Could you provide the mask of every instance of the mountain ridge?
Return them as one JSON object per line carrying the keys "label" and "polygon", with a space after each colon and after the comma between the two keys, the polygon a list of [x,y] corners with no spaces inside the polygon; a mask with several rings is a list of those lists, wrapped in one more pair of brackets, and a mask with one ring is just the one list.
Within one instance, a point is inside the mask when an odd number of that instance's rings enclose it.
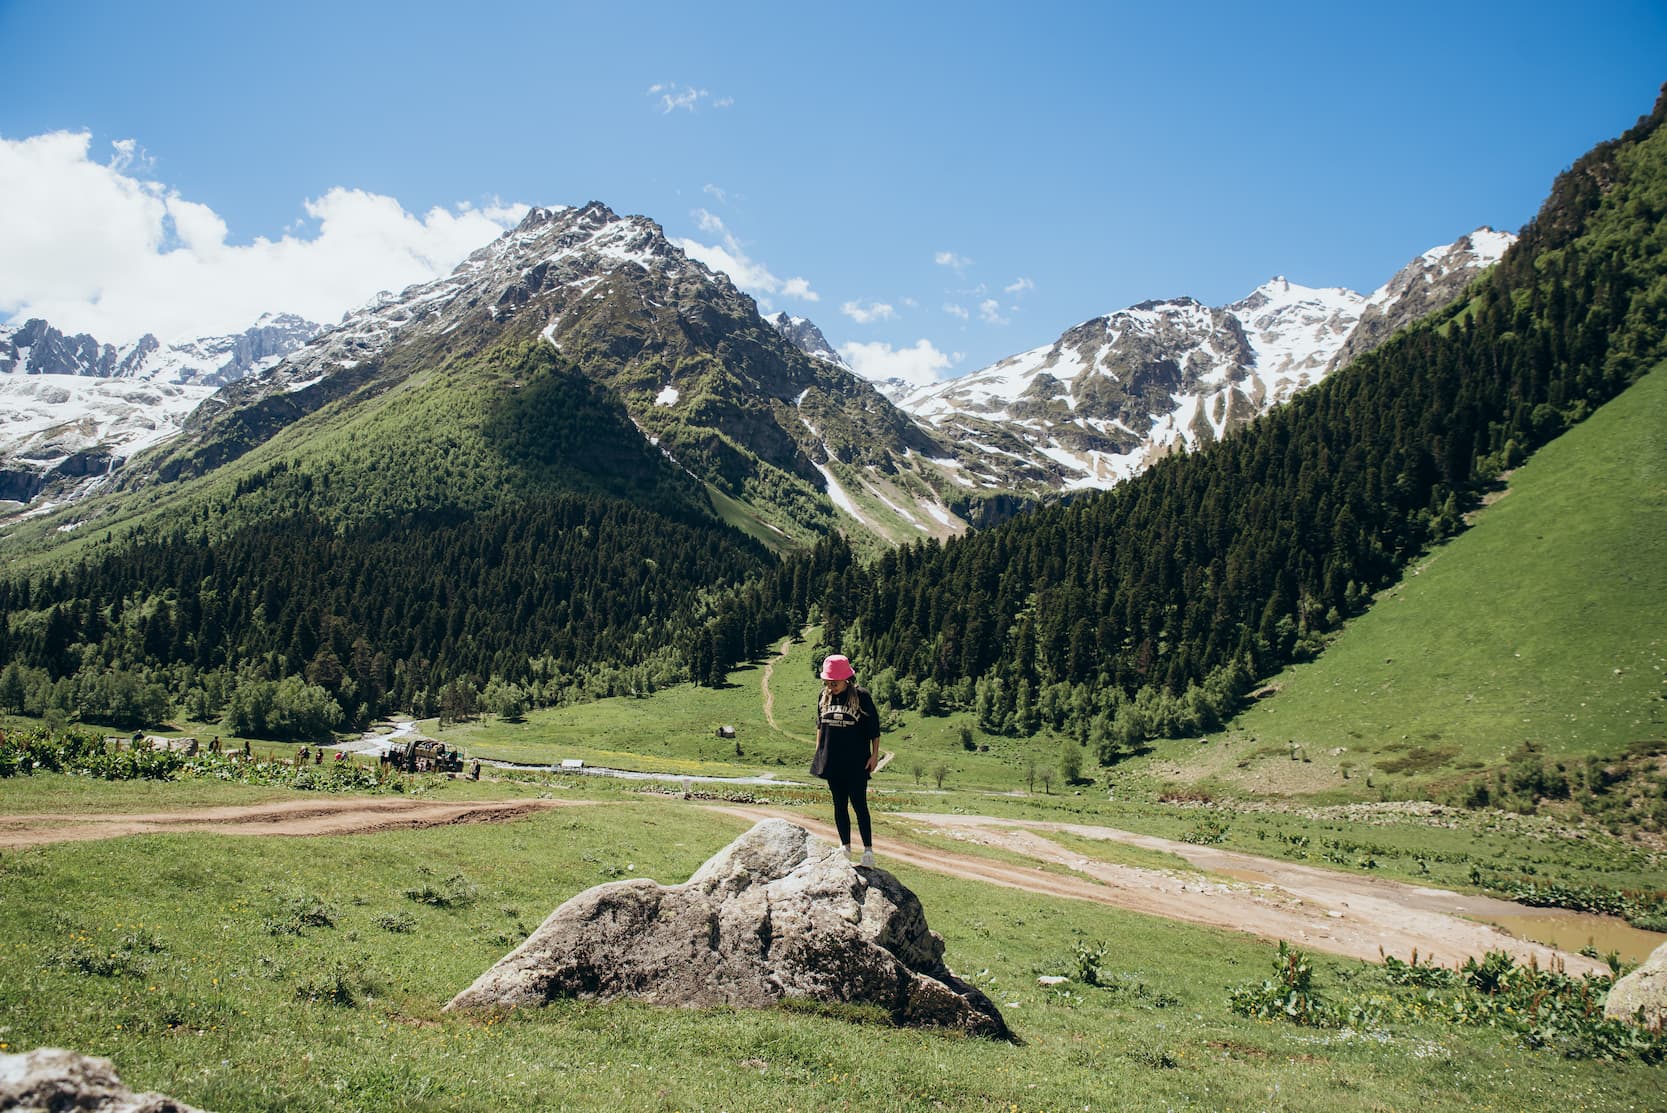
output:
{"label": "mountain ridge", "polygon": [[1169,452],[1211,444],[1381,343],[1400,328],[1450,303],[1470,281],[1499,259],[1516,237],[1484,228],[1418,255],[1371,295],[1302,286],[1276,276],[1236,303],[1214,309],[1188,297],[1150,300],[1079,323],[1050,342],[955,379],[916,390],[899,398],[900,408],[940,430],[989,445],[986,459],[1024,458],[1035,469],[1055,472],[1062,489],[1106,488],[1126,480]]}
{"label": "mountain ridge", "polygon": [[[176,481],[221,465],[290,420],[358,392],[379,373],[366,367],[398,341],[425,338],[463,352],[496,336],[538,335],[616,391],[649,442],[714,487],[714,501],[736,500],[747,523],[802,543],[847,520],[890,543],[988,525],[1067,490],[1115,485],[1172,451],[1212,442],[1328,374],[1363,321],[1373,322],[1373,343],[1457,290],[1509,236],[1484,229],[1418,257],[1373,296],[1301,287],[1277,277],[1233,305],[1213,310],[1187,298],[1148,301],[1074,326],[1057,340],[955,380],[908,394],[855,376],[812,321],[780,312],[766,316],[727,277],[688,257],[647,217],[622,217],[595,200],[581,207],[541,207],[438,279],[380,295],[327,329],[281,316],[235,337],[170,347],[163,358],[150,336],[121,352],[82,336],[62,341],[80,375],[115,372],[100,392],[120,400],[101,409],[83,389],[53,394],[84,412],[40,424],[56,457],[27,441],[13,448],[0,493],[25,502],[47,490],[57,499]],[[131,364],[175,369],[150,420],[135,411]],[[161,445],[158,464],[123,471],[128,458]],[[208,355],[240,345],[241,359],[204,371]],[[23,391],[10,376],[0,380],[0,394]],[[292,325],[281,341],[270,341],[275,322]],[[1469,268],[1451,265],[1463,247]]]}

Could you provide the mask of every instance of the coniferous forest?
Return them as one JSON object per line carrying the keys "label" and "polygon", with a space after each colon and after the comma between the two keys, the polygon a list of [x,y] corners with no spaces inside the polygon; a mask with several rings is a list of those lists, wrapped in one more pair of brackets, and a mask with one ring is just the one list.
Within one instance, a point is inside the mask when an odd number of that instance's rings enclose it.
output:
{"label": "coniferous forest", "polygon": [[154,531],[50,572],[0,578],[0,709],[144,726],[178,706],[197,719],[224,713],[233,731],[317,738],[397,709],[450,717],[652,690],[679,681],[721,684],[726,669],[808,622],[822,623],[824,643],[860,657],[884,700],[897,706],[973,708],[986,730],[1027,735],[1045,727],[1074,734],[1109,762],[1148,739],[1212,728],[1236,707],[1258,678],[1308,654],[1430,545],[1464,528],[1464,515],[1507,470],[1632,383],[1667,353],[1667,98],[1628,134],[1593,151],[1564,173],[1517,245],[1460,300],[1218,445],[1167,459],[1115,491],[1076,498],[949,542],[902,546],[863,566],[840,536],[780,560],[719,523],[647,509],[610,490],[536,496],[488,509],[408,511],[350,524],[302,511],[211,535],[198,530]]}

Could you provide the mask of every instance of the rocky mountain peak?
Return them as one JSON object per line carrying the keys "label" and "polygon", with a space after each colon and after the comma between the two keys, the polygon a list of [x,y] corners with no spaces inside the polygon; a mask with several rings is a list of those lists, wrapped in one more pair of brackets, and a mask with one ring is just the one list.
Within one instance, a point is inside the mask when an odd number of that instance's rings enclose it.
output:
{"label": "rocky mountain peak", "polygon": [[763,318],[801,351],[810,356],[848,368],[848,364],[831,345],[815,323],[804,317],[794,317],[782,310]]}

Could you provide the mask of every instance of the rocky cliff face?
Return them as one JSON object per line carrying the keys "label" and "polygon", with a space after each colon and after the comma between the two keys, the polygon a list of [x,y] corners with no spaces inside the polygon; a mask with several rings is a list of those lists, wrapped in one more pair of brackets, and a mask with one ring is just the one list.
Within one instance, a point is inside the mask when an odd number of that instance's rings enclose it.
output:
{"label": "rocky cliff face", "polygon": [[1426,252],[1398,272],[1365,306],[1354,328],[1328,364],[1328,370],[1342,366],[1387,340],[1394,332],[1451,303],[1477,275],[1498,260],[1517,237],[1483,227],[1449,245]]}
{"label": "rocky cliff face", "polygon": [[815,323],[804,317],[793,317],[783,311],[764,318],[801,351],[810,356],[846,367],[846,362],[832,346]]}

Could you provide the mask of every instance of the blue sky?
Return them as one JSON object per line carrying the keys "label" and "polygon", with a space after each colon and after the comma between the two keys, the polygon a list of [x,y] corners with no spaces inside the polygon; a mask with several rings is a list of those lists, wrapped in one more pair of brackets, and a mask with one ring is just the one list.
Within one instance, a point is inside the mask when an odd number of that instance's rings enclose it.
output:
{"label": "blue sky", "polygon": [[1654,2],[1317,4],[785,4],[313,3],[267,5],[0,0],[0,320],[34,314],[106,340],[244,328],[262,308],[330,319],[375,293],[444,271],[527,206],[591,201],[652,217],[700,257],[722,263],[764,306],[810,317],[865,373],[951,377],[1048,341],[1079,321],[1149,298],[1188,295],[1221,306],[1279,273],[1300,284],[1372,290],[1417,253],[1485,224],[1514,231],[1533,215],[1558,171],[1650,109],[1667,74],[1667,4]]}

